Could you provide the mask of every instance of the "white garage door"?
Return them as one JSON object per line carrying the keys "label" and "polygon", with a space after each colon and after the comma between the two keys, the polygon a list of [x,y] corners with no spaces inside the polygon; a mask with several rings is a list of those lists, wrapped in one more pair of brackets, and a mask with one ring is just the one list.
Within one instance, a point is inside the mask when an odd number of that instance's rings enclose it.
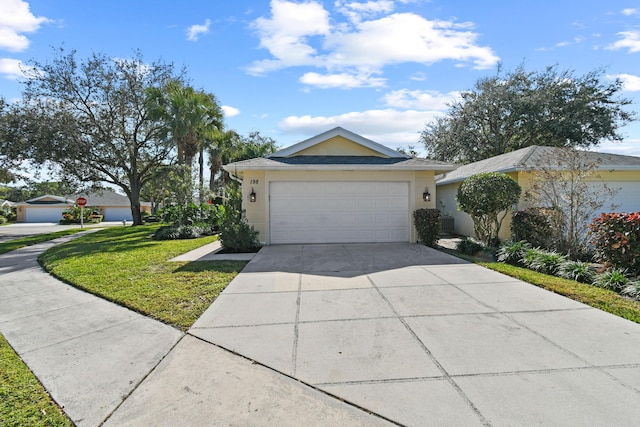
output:
{"label": "white garage door", "polygon": [[45,222],[53,222],[58,223],[62,218],[62,212],[67,208],[57,207],[51,207],[47,208],[41,207],[26,207],[26,213],[25,217],[26,222],[34,223]]}
{"label": "white garage door", "polygon": [[271,243],[277,244],[292,243],[343,243],[366,242],[409,242],[409,182],[270,182],[270,223]]}
{"label": "white garage door", "polygon": [[130,207],[124,208],[104,208],[104,216],[103,221],[122,221],[123,219],[128,221],[132,221],[132,213]]}

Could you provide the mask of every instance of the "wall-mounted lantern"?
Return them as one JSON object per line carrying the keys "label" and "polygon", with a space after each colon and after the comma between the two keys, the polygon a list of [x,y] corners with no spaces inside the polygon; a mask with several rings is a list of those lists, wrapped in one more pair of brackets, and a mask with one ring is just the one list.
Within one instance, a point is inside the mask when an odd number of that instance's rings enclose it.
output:
{"label": "wall-mounted lantern", "polygon": [[431,195],[428,190],[428,188],[425,188],[425,191],[423,193],[423,199],[425,202],[429,202],[431,199]]}
{"label": "wall-mounted lantern", "polygon": [[253,188],[249,196],[249,201],[252,202],[256,202],[256,194]]}

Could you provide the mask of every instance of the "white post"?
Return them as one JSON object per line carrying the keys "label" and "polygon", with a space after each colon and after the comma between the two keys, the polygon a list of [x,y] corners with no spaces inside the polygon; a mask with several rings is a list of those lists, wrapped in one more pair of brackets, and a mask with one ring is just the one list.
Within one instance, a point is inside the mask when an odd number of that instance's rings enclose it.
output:
{"label": "white post", "polygon": [[84,213],[83,215],[84,207],[85,206],[81,206],[81,229],[83,229],[83,221]]}

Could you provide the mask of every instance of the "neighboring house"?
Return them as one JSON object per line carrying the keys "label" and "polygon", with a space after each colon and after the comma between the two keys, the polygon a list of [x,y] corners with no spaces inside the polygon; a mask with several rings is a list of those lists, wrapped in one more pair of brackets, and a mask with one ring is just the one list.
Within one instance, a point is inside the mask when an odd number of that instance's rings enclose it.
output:
{"label": "neighboring house", "polygon": [[[62,212],[66,209],[74,206],[76,199],[82,196],[87,199],[87,207],[96,207],[99,212],[103,217],[103,221],[113,221],[132,220],[132,214],[128,198],[113,191],[104,189],[86,192],[62,197],[51,195],[47,195],[28,200],[24,202],[18,203],[17,216],[17,222],[58,222],[62,217]],[[150,212],[150,203],[142,202],[141,207],[142,211]]]}
{"label": "neighboring house", "polygon": [[[475,174],[487,172],[501,172],[507,174],[519,183],[523,190],[523,194],[530,187],[530,183],[536,167],[545,163],[545,159],[553,153],[553,147],[532,146],[515,151],[458,167],[458,168],[437,179],[437,206],[444,216],[454,217],[454,231],[459,234],[469,236],[474,236],[473,223],[469,215],[457,210],[456,194],[459,186],[467,178]],[[613,203],[616,212],[625,212],[640,211],[640,157],[610,154],[585,151],[588,161],[601,163],[596,172],[599,177],[592,178],[594,185],[606,184],[608,188],[619,191],[614,197],[602,207],[601,212],[610,212]],[[510,238],[510,215],[508,215],[503,224],[499,237],[504,240]],[[517,209],[521,209],[525,206],[520,203]]]}
{"label": "neighboring house", "polygon": [[[309,243],[396,242],[415,242],[417,238],[411,215],[416,208],[435,208],[435,189],[434,176],[453,169],[454,165],[430,160],[412,158],[342,128],[338,127],[265,157],[236,162],[224,166],[225,170],[242,180],[242,205],[249,223],[260,232],[260,240],[267,244]],[[426,202],[424,193],[431,193]]]}
{"label": "neighboring house", "polygon": [[66,209],[73,206],[75,202],[68,198],[51,195],[44,195],[17,204],[17,222],[28,222],[32,223],[51,222],[58,222],[62,217],[62,212]]}
{"label": "neighboring house", "polygon": [[15,208],[18,205],[10,200],[0,199],[0,215],[5,216],[6,216],[11,213],[11,209]]}
{"label": "neighboring house", "polygon": [[[131,205],[128,197],[107,189],[100,189],[67,196],[69,198],[75,201],[77,198],[82,197],[87,198],[87,207],[97,207],[99,212],[103,217],[103,221],[120,221],[124,220],[131,221],[133,220],[132,216]],[[151,213],[151,203],[141,201],[141,212]]]}
{"label": "neighboring house", "polygon": [[8,200],[2,199],[0,199],[0,212],[9,213],[10,213],[12,208],[16,207],[17,205],[16,203]]}

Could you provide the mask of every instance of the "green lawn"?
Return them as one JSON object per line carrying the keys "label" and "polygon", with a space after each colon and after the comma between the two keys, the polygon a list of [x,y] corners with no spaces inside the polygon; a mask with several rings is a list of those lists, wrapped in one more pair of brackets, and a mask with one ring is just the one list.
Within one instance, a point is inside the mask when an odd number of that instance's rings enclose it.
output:
{"label": "green lawn", "polygon": [[0,426],[13,426],[17,427],[28,426],[69,426],[73,425],[58,406],[53,402],[43,387],[6,341],[0,334]]}
{"label": "green lawn", "polygon": [[157,241],[151,239],[151,235],[158,225],[146,226],[109,228],[52,248],[40,256],[39,260],[45,269],[55,276],[72,285],[146,315],[184,330],[188,329],[247,263],[242,261],[167,262],[169,259],[216,240],[217,235],[197,239]]}
{"label": "green lawn", "polygon": [[620,295],[613,291],[582,283],[553,276],[538,273],[525,268],[522,268],[502,263],[497,263],[479,262],[479,264],[491,269],[527,282],[591,306],[624,318],[640,324],[640,301],[634,300]]}
{"label": "green lawn", "polygon": [[74,228],[55,232],[20,238],[0,243],[0,254],[3,254],[24,247],[40,243],[86,230],[79,228]]}

